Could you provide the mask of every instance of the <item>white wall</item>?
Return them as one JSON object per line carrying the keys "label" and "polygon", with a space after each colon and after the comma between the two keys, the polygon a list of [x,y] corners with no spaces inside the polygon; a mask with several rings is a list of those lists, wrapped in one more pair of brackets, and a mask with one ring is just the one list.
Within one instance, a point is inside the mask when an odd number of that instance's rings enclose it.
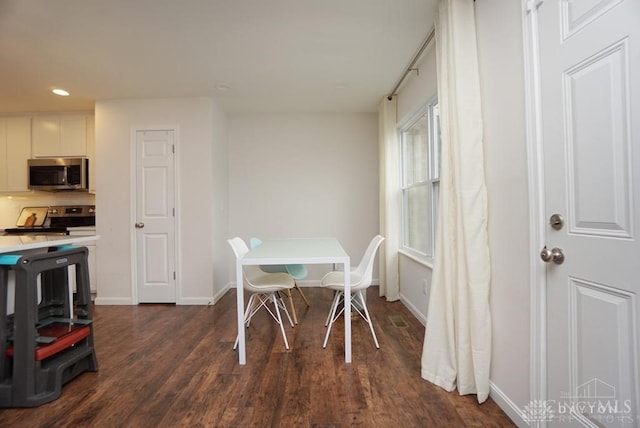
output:
{"label": "white wall", "polygon": [[483,104],[486,178],[489,198],[489,236],[492,265],[491,298],[493,329],[491,378],[492,384],[492,396],[515,421],[524,426],[516,412],[530,402],[529,379],[530,358],[529,251],[529,217],[526,150],[525,106],[521,2],[509,0],[476,1],[476,13],[479,59]]}
{"label": "white wall", "polygon": [[[398,94],[397,101],[397,116],[399,125],[412,118],[416,113],[422,107],[437,94],[436,63],[436,55],[433,41],[429,46],[418,64],[419,72],[412,72],[405,81]],[[432,268],[400,253],[399,260],[400,299],[424,325],[425,324],[428,304],[428,295],[431,282]]]}
{"label": "white wall", "polygon": [[227,289],[231,256],[227,242],[228,237],[229,203],[228,133],[227,116],[218,105],[214,103],[212,114],[212,124],[213,140],[211,153],[212,159],[212,176],[213,182],[211,198],[212,205],[213,251],[210,262],[214,269],[213,273],[214,295],[214,301],[219,300]]}
{"label": "white wall", "polygon": [[[378,164],[377,115],[373,113],[353,114],[238,114],[229,116],[229,137],[230,215],[229,236],[239,236],[246,240],[255,235],[263,239],[290,237],[337,237],[352,258],[352,264],[356,265],[373,236],[378,233]],[[330,266],[310,266],[308,280],[317,282]]]}
{"label": "white wall", "polygon": [[221,236],[226,234],[227,217],[226,174],[224,163],[226,156],[225,116],[214,101],[208,98],[190,98],[186,99],[159,99],[102,101],[96,103],[96,177],[97,233],[102,237],[97,243],[98,304],[132,304],[132,265],[131,242],[134,221],[131,208],[132,158],[133,129],[156,129],[168,127],[177,129],[178,189],[179,253],[178,280],[181,289],[177,304],[208,303],[226,284],[213,281],[228,277],[226,253],[222,252],[223,245]]}

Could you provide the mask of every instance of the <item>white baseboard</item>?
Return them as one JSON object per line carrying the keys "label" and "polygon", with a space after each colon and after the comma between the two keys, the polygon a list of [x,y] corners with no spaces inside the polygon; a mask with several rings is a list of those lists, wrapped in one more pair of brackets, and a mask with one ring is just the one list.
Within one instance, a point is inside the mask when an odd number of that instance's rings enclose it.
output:
{"label": "white baseboard", "polygon": [[235,288],[235,282],[228,282],[220,291],[213,296],[213,301],[210,303],[214,305],[230,290],[230,289]]}
{"label": "white baseboard", "polygon": [[95,305],[133,305],[132,299],[130,298],[126,298],[122,297],[118,298],[113,298],[97,297],[94,301]]}
{"label": "white baseboard", "polygon": [[179,300],[176,304],[179,305],[206,305],[213,304],[213,297],[198,297],[194,298],[183,298]]}
{"label": "white baseboard", "polygon": [[496,403],[518,427],[530,427],[529,423],[524,420],[522,412],[514,402],[505,394],[492,382],[490,380],[490,396]]}
{"label": "white baseboard", "polygon": [[422,314],[413,303],[401,294],[400,295],[400,300],[403,304],[419,321],[423,326],[426,326],[426,314]]}

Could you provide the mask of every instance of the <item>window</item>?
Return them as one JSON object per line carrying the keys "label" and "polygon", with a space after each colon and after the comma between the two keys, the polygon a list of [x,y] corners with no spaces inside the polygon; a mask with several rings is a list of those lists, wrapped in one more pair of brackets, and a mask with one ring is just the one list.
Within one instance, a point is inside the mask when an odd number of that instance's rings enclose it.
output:
{"label": "window", "polygon": [[406,126],[400,129],[402,173],[401,185],[402,193],[402,207],[403,249],[425,261],[433,259],[439,190],[440,164],[440,147],[439,111],[437,101],[433,100],[426,105],[413,120],[409,121]]}

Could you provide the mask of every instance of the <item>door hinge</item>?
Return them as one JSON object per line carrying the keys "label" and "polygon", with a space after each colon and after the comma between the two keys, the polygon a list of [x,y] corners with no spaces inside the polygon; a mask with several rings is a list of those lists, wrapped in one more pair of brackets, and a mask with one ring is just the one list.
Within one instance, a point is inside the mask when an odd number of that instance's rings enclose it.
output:
{"label": "door hinge", "polygon": [[174,218],[175,216],[175,208],[176,207],[172,208],[172,214]]}
{"label": "door hinge", "polygon": [[173,279],[176,280],[176,273],[174,270],[173,275]]}
{"label": "door hinge", "polygon": [[175,154],[175,145],[172,145],[172,153]]}

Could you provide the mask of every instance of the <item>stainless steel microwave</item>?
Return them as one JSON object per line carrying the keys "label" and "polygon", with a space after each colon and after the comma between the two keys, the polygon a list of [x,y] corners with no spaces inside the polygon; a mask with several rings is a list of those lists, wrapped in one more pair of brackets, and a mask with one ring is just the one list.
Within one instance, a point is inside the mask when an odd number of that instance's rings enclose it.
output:
{"label": "stainless steel microwave", "polygon": [[88,191],[89,187],[89,162],[87,158],[40,158],[38,159],[28,159],[29,189],[45,191]]}

